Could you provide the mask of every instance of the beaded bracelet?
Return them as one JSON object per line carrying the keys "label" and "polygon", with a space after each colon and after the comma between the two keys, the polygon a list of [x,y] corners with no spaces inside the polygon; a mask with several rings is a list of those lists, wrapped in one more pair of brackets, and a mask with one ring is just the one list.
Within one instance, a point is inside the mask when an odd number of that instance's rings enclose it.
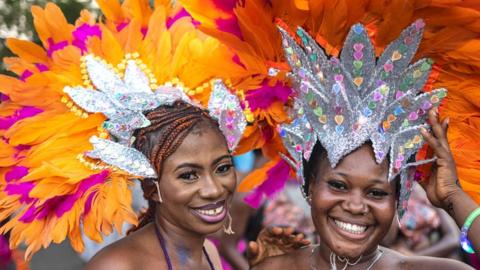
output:
{"label": "beaded bracelet", "polygon": [[470,242],[467,237],[468,231],[475,219],[480,216],[480,207],[479,207],[470,214],[467,218],[461,230],[460,242],[463,250],[468,253],[473,254],[474,252]]}

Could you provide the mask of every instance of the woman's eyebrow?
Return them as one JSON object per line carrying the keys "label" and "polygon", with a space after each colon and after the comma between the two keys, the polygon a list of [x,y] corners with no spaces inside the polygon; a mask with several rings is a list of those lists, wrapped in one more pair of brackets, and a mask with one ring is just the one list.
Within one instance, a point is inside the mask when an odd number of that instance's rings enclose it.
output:
{"label": "woman's eyebrow", "polygon": [[201,165],[194,163],[184,163],[180,164],[180,165],[176,167],[175,171],[179,170],[180,169],[188,167],[188,168],[192,168],[201,169],[202,167]]}
{"label": "woman's eyebrow", "polygon": [[[375,184],[380,184],[389,183],[384,180],[383,180],[376,178],[372,178],[374,179],[369,179],[369,181],[373,182]],[[335,172],[335,171],[332,173],[337,174],[345,178],[348,178],[352,175],[342,172]]]}
{"label": "woman's eyebrow", "polygon": [[227,154],[225,155],[223,155],[215,159],[212,163],[212,165],[216,164],[222,160],[227,158],[231,160],[232,158],[232,156]]}

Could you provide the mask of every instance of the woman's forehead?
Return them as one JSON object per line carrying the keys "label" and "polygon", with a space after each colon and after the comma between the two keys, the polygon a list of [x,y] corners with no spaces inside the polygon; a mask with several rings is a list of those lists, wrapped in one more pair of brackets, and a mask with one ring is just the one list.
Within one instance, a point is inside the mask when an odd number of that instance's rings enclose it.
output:
{"label": "woman's forehead", "polygon": [[334,169],[331,167],[329,162],[324,162],[329,164],[321,169],[325,172],[331,172],[335,173],[342,174],[349,177],[358,177],[367,176],[371,179],[376,179],[388,181],[387,179],[388,175],[388,161],[384,160],[382,163],[378,164],[375,159],[372,147],[368,144],[364,144],[364,145],[360,147],[344,157],[337,165]]}
{"label": "woman's forehead", "polygon": [[174,153],[166,160],[174,163],[187,163],[194,162],[196,163],[213,160],[221,156],[229,153],[228,150],[225,139],[220,133],[220,132],[212,128],[205,127],[200,129],[192,130],[185,138]]}

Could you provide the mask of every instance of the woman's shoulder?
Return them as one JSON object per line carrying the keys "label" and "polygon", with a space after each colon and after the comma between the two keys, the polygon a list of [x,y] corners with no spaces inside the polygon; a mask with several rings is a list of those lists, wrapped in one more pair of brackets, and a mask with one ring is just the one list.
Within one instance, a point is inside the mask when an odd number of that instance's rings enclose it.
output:
{"label": "woman's shoulder", "polygon": [[149,249],[146,245],[149,244],[144,235],[145,233],[142,228],[142,231],[138,231],[131,234],[107,246],[101,250],[90,260],[85,269],[89,270],[117,269],[122,270],[139,269],[138,265],[142,265],[146,261],[148,261]]}
{"label": "woman's shoulder", "polygon": [[94,270],[113,269],[126,270],[135,269],[137,258],[137,249],[133,243],[127,239],[122,239],[118,241],[107,246],[98,252],[89,262],[86,266],[85,270]]}
{"label": "woman's shoulder", "polygon": [[417,269],[421,270],[426,269],[431,269],[440,270],[444,269],[448,270],[453,269],[467,269],[469,270],[473,268],[459,261],[451,259],[423,256],[406,256],[399,253],[393,250],[383,247],[382,249],[388,259],[381,265],[392,269]]}
{"label": "woman's shoulder", "polygon": [[424,256],[412,256],[407,258],[405,261],[405,266],[400,269],[417,269],[421,270],[426,269],[434,269],[439,270],[446,269],[444,270],[455,269],[459,269],[459,270],[463,269],[470,270],[474,268],[464,263],[457,260],[445,258],[432,257]]}
{"label": "woman's shoulder", "polygon": [[300,269],[310,269],[310,264],[309,266],[310,257],[312,253],[313,246],[309,246],[307,247],[301,248],[295,251],[287,253],[282,255],[265,258],[264,260],[253,268],[254,270],[285,269],[293,270]]}

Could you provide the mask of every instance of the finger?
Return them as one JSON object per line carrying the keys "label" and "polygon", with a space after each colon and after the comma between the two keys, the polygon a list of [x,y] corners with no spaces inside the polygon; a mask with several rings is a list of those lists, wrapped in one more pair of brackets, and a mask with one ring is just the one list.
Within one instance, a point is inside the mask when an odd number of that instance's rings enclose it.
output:
{"label": "finger", "polygon": [[284,229],[280,227],[272,227],[271,229],[271,233],[274,235],[281,235],[284,231]]}
{"label": "finger", "polygon": [[435,155],[439,158],[447,158],[449,154],[448,150],[442,145],[442,143],[423,127],[420,127],[420,132],[425,139],[425,140],[428,144],[433,150]]}
{"label": "finger", "polygon": [[283,233],[285,236],[289,236],[293,234],[295,230],[293,227],[287,227],[283,229]]}
{"label": "finger", "polygon": [[448,117],[443,120],[442,124],[441,124],[444,136],[442,140],[442,143],[447,150],[450,151],[450,149],[448,141],[448,131],[449,123],[449,119]]}
{"label": "finger", "polygon": [[435,151],[435,149],[437,145],[437,139],[428,131],[423,127],[420,128],[420,133],[421,133],[425,140],[431,148]]}
{"label": "finger", "polygon": [[254,256],[258,255],[259,247],[258,249],[258,244],[254,241],[250,241],[248,245],[248,255],[249,253],[250,257],[254,257]]}
{"label": "finger", "polygon": [[444,138],[443,130],[442,127],[439,122],[438,115],[438,107],[435,107],[430,110],[428,114],[428,118],[430,122],[432,129],[433,134],[437,139],[441,139]]}
{"label": "finger", "polygon": [[305,237],[303,233],[298,233],[300,234],[295,235],[294,240],[296,242],[301,242],[304,238]]}
{"label": "finger", "polygon": [[308,246],[312,243],[308,240],[306,239],[304,239],[300,242],[298,242],[293,245],[294,249],[296,249],[306,246]]}

